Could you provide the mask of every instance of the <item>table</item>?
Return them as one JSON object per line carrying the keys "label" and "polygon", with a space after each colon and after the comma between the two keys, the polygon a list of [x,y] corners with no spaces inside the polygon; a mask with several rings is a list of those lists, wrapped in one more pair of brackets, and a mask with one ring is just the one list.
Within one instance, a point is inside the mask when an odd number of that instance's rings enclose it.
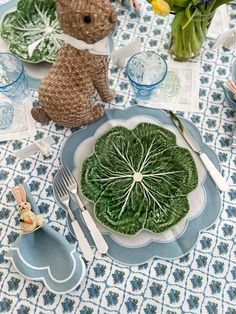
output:
{"label": "table", "polygon": [[[50,225],[66,237],[69,242],[74,242],[66,226],[65,214],[55,203],[52,190],[52,178],[59,163],[58,156],[63,144],[74,129],[68,130],[51,123],[46,126],[37,125],[37,134],[35,138],[39,139],[50,134],[54,136],[53,154],[50,159],[43,159],[37,155],[20,162],[14,155],[15,151],[32,142],[31,140],[0,142],[0,190],[1,196],[0,219],[0,312],[23,314],[32,313],[55,313],[104,314],[108,313],[175,314],[185,313],[222,314],[236,314],[236,244],[235,240],[236,224],[236,153],[231,147],[231,137],[236,121],[236,114],[224,100],[224,96],[219,84],[230,76],[230,67],[236,55],[236,48],[229,50],[210,51],[209,47],[211,40],[207,40],[200,58],[201,66],[200,89],[200,113],[181,113],[196,125],[201,132],[204,140],[217,154],[221,162],[222,170],[230,185],[230,191],[222,195],[222,208],[219,218],[212,227],[200,234],[198,242],[192,251],[183,257],[172,261],[155,259],[143,265],[130,267],[118,264],[109,258],[102,256],[96,251],[95,259],[90,265],[84,282],[75,291],[63,296],[53,294],[46,289],[42,283],[22,278],[4,258],[8,248],[16,239],[18,230],[15,224],[18,215],[10,190],[12,186],[24,182],[28,183],[42,214],[46,216]],[[169,23],[170,17],[164,19],[156,16],[145,8],[140,19],[133,13],[118,7],[118,17],[120,24],[115,40],[118,45],[124,44],[139,35],[144,38],[144,47],[167,55],[170,30]],[[126,107],[134,102],[123,76],[116,68],[111,67],[110,84],[117,90],[116,107]],[[236,23],[236,7],[232,5],[227,8],[233,28]]]}

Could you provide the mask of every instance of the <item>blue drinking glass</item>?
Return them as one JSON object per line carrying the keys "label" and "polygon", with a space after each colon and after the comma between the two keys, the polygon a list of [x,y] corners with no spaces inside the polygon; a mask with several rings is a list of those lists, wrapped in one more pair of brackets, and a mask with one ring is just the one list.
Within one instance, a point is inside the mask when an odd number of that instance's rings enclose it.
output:
{"label": "blue drinking glass", "polygon": [[26,78],[23,65],[19,59],[13,55],[9,53],[0,53],[0,130],[6,130],[11,126],[16,117],[18,114],[18,119],[21,111],[25,112],[24,106],[21,106],[28,101],[30,96],[30,92],[27,78]]}
{"label": "blue drinking glass", "polygon": [[0,53],[0,93],[9,98],[14,102],[16,102],[19,104],[25,100],[30,95],[28,81],[25,74],[23,65],[21,61],[15,56],[9,53]]}
{"label": "blue drinking glass", "polygon": [[156,90],[161,83],[165,78],[167,74],[167,65],[164,59],[158,54],[154,52],[150,51],[141,52],[136,54],[129,59],[127,63],[126,69],[126,73],[133,89],[136,100],[148,100],[155,94]]}

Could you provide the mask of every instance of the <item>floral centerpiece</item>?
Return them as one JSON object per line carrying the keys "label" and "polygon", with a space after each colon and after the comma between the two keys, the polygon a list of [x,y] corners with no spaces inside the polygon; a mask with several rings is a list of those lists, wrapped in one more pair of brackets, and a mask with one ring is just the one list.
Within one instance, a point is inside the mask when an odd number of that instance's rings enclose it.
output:
{"label": "floral centerpiece", "polygon": [[200,54],[200,51],[205,39],[206,33],[212,18],[217,8],[222,5],[230,2],[232,0],[145,0],[151,4],[154,12],[162,16],[166,16],[170,13],[175,15],[172,25],[172,37],[170,49],[170,52],[175,60],[181,61],[185,61],[191,58],[193,58]]}

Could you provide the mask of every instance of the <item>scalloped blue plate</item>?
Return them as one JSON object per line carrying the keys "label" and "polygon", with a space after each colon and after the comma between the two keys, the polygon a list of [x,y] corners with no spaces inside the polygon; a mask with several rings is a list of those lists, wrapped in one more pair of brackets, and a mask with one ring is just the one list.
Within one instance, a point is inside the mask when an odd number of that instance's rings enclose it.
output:
{"label": "scalloped blue plate", "polygon": [[[221,203],[220,195],[218,190],[210,176],[206,173],[203,180],[202,185],[205,194],[205,198],[202,210],[198,214],[188,220],[184,230],[175,238],[169,241],[150,241],[143,245],[133,247],[124,245],[115,239],[113,231],[107,231],[103,233],[109,247],[108,255],[115,260],[121,263],[129,265],[135,265],[144,263],[154,257],[158,257],[166,259],[172,259],[181,257],[190,251],[195,244],[201,231],[211,226],[215,221],[220,213]],[[107,110],[105,116],[100,120],[72,134],[67,140],[61,152],[61,160],[73,173],[77,167],[76,152],[79,146],[93,136],[99,128],[101,128],[109,121],[121,121],[123,122],[135,117],[151,119],[160,125],[168,127],[173,126],[173,123],[167,114],[162,110],[137,107],[133,107],[124,111],[116,110]],[[203,152],[205,152],[219,170],[220,168],[219,162],[215,153],[203,142],[200,134],[196,127],[190,122],[182,118],[181,119],[182,122],[192,135],[201,147]],[[74,201],[71,205],[74,213],[91,245],[94,245],[90,235],[82,220],[79,209]],[[69,218],[68,223],[70,229],[73,234]]]}

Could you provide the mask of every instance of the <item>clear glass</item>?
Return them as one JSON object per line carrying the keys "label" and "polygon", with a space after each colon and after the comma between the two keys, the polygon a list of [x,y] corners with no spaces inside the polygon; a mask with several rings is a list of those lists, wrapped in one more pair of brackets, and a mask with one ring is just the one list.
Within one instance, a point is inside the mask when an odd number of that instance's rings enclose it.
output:
{"label": "clear glass", "polygon": [[18,58],[11,54],[7,53],[0,53],[0,92],[14,101],[20,102],[26,98],[27,98],[29,94],[29,90],[28,81],[26,77],[24,72],[24,68],[22,62]]}
{"label": "clear glass", "polygon": [[136,54],[130,58],[127,64],[126,69],[126,73],[133,89],[136,100],[149,100],[153,95],[161,83],[165,79],[167,72],[167,65],[165,61],[161,56],[154,52],[150,51],[141,52]]}
{"label": "clear glass", "polygon": [[[215,11],[209,13],[196,16],[190,22],[183,30],[181,27],[181,20],[179,26],[180,30],[176,31],[172,34],[169,52],[174,60],[177,61],[184,62],[194,58],[200,55],[202,47],[205,41],[206,35],[212,19],[214,17]],[[178,19],[178,15],[173,20]]]}
{"label": "clear glass", "polygon": [[3,130],[8,129],[14,121],[16,122],[23,118],[24,113],[25,109],[22,105],[29,101],[30,93],[28,82],[24,70],[23,64],[18,58],[13,55],[9,53],[0,53],[0,129]]}

